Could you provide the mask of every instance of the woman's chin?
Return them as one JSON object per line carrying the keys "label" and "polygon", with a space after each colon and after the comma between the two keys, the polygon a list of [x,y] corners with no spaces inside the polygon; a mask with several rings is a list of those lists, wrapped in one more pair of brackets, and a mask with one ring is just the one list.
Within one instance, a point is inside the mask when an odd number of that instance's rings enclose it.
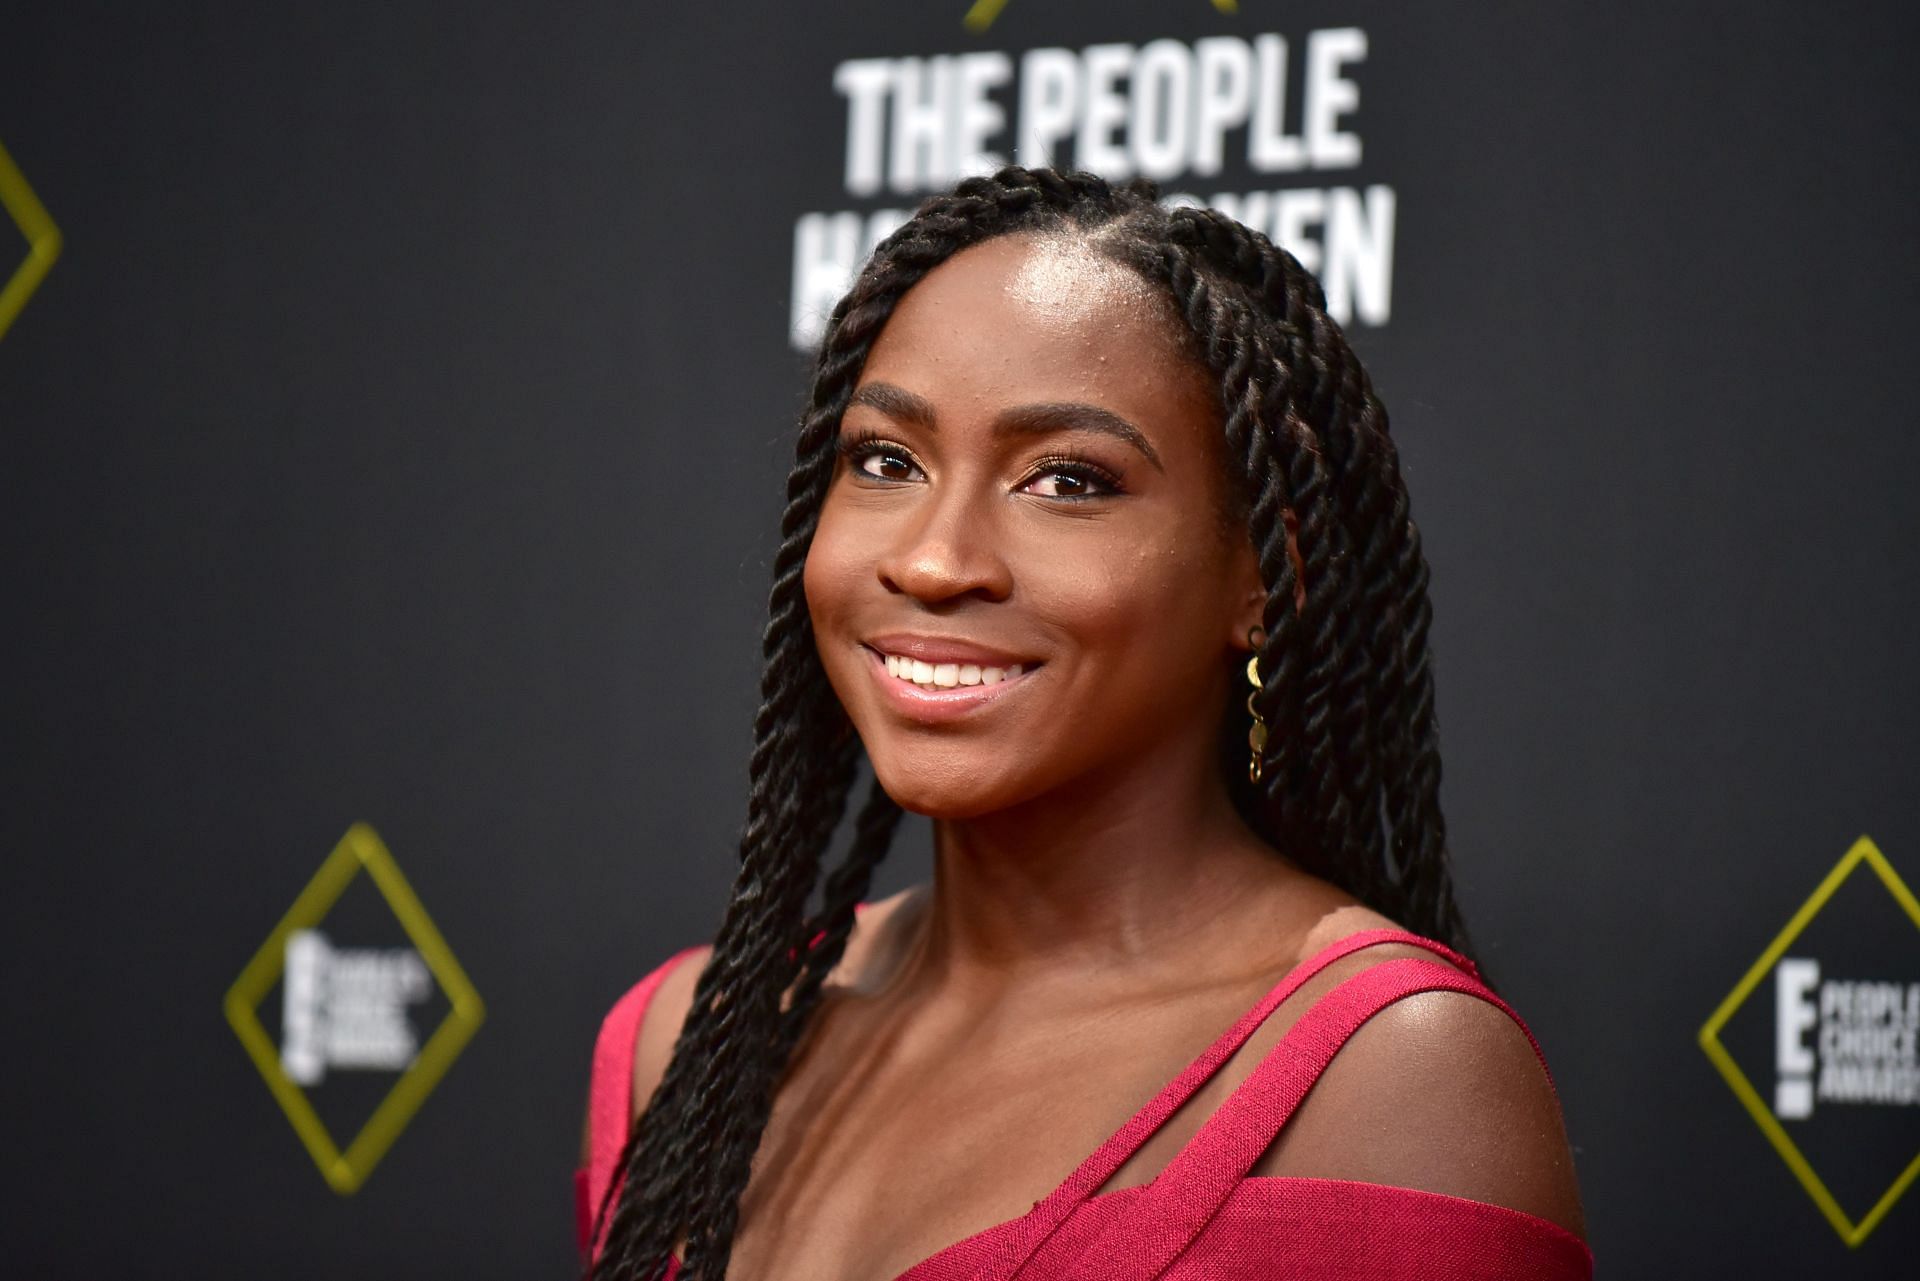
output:
{"label": "woman's chin", "polygon": [[953,770],[934,770],[917,762],[911,767],[903,768],[891,762],[875,761],[875,776],[889,796],[904,810],[935,820],[968,820],[995,812],[1018,802],[1024,796],[1005,779],[990,779]]}

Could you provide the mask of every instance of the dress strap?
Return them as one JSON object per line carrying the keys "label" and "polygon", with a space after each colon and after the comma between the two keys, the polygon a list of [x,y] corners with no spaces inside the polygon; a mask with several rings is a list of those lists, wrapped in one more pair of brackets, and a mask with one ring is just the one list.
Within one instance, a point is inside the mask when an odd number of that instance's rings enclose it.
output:
{"label": "dress strap", "polygon": [[1069,1275],[1070,1281],[1136,1281],[1156,1277],[1202,1233],[1273,1141],[1343,1044],[1375,1013],[1400,999],[1423,992],[1447,990],[1473,995],[1502,1009],[1523,1029],[1545,1071],[1545,1060],[1536,1041],[1515,1012],[1474,977],[1425,959],[1405,958],[1384,961],[1350,977],[1307,1010],[1249,1077],[1203,1126],[1196,1136],[1148,1186],[1136,1213],[1129,1214],[1082,1255]]}
{"label": "dress strap", "polygon": [[1231,1058],[1278,1006],[1321,970],[1346,956],[1369,947],[1390,943],[1418,946],[1476,974],[1473,961],[1433,940],[1401,930],[1378,929],[1356,932],[1322,949],[1287,973],[1274,988],[1090,1156],[1012,1230],[1007,1232],[994,1254],[976,1275],[982,1278],[1012,1277],[1045,1243],[1056,1229],[1107,1181],[1147,1140]]}

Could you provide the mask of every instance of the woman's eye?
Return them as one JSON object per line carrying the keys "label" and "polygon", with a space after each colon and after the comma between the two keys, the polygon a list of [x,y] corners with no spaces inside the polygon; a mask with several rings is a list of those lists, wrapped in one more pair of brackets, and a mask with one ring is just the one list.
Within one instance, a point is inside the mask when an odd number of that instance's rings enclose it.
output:
{"label": "woman's eye", "polygon": [[1070,498],[1098,497],[1116,492],[1116,487],[1095,473],[1078,468],[1054,467],[1040,473],[1022,487],[1024,491],[1043,497]]}
{"label": "woman's eye", "polygon": [[862,473],[877,479],[892,481],[910,481],[918,475],[918,467],[901,452],[884,449],[872,449],[855,459],[855,466]]}

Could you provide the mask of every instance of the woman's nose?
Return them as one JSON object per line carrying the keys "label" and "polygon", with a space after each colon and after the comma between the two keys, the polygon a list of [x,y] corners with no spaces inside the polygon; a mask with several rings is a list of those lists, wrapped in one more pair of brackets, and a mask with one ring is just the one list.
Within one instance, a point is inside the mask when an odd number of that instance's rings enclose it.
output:
{"label": "woman's nose", "polygon": [[932,494],[898,530],[897,537],[878,560],[877,571],[883,585],[931,604],[973,594],[992,600],[1006,599],[1013,588],[1011,570],[999,544],[993,514],[982,509],[982,499],[955,492],[944,496]]}

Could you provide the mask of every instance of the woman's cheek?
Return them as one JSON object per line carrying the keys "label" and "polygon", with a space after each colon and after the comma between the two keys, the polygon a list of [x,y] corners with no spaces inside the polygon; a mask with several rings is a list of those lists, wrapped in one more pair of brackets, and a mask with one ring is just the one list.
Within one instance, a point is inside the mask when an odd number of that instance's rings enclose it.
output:
{"label": "woman's cheek", "polygon": [[1025,581],[1029,601],[1054,625],[1090,645],[1122,644],[1132,647],[1144,639],[1163,634],[1170,625],[1192,621],[1186,612],[1196,603],[1195,565],[1186,557],[1131,543],[1121,547],[1085,548],[1082,555],[1063,555],[1061,547],[1031,557]]}
{"label": "woman's cheek", "polygon": [[839,506],[830,495],[824,507],[803,568],[803,588],[817,635],[824,632],[845,616],[856,570],[849,555],[857,546],[857,540],[850,539],[838,510]]}
{"label": "woman's cheek", "polygon": [[833,535],[823,523],[810,548],[803,569],[803,589],[817,649],[832,685],[844,704],[850,691],[851,674],[845,670],[850,647],[857,639],[849,632],[857,568],[848,562],[846,541]]}

